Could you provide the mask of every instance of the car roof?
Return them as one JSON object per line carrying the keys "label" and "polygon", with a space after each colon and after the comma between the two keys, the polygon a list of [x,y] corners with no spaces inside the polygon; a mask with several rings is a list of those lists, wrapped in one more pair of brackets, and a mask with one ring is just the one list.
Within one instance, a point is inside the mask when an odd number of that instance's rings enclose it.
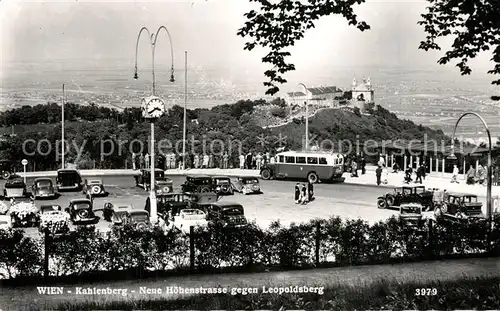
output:
{"label": "car roof", "polygon": [[239,176],[236,178],[245,179],[258,179],[258,177],[254,176]]}
{"label": "car roof", "polygon": [[60,169],[56,172],[58,173],[62,173],[69,172],[76,173],[74,172],[78,173],[78,170],[72,169]]}
{"label": "car roof", "polygon": [[225,176],[222,175],[218,176],[214,176],[211,178],[218,179],[230,179],[230,177],[229,176]]}
{"label": "car roof", "polygon": [[70,200],[70,203],[88,203],[92,202],[88,199],[82,198],[78,199],[74,199]]}
{"label": "car roof", "polygon": [[149,213],[145,210],[133,210],[128,212],[130,213],[128,214],[147,214],[149,217]]}
{"label": "car roof", "polygon": [[218,201],[211,204],[216,205],[222,207],[233,207],[235,206],[244,207],[239,203],[227,201]]}
{"label": "car roof", "polygon": [[188,175],[185,177],[192,178],[212,178],[211,176],[207,175]]}
{"label": "car roof", "polygon": [[52,181],[52,179],[48,177],[37,177],[39,178],[35,178],[34,181],[34,182],[41,181]]}
{"label": "car roof", "polygon": [[101,182],[102,184],[102,179],[87,179],[87,181],[91,183],[96,182]]}
{"label": "car roof", "polygon": [[477,195],[468,193],[450,192],[452,193],[448,193],[448,196],[462,197],[464,196],[477,197]]}

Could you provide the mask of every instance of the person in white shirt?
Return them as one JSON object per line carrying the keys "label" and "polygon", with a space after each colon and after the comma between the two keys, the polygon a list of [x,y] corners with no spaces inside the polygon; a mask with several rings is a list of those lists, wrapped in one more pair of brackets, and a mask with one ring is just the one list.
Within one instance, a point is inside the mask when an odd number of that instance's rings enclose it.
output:
{"label": "person in white shirt", "polygon": [[245,156],[242,154],[240,154],[239,159],[239,165],[240,169],[244,169],[245,161]]}
{"label": "person in white shirt", "polygon": [[204,154],[206,155],[203,155],[203,168],[208,168],[208,161],[210,160],[210,156],[209,158],[208,154]]}
{"label": "person in white shirt", "polygon": [[458,178],[459,170],[456,164],[455,164],[453,168],[452,176],[451,179],[451,183],[459,183],[457,179]]}
{"label": "person in white shirt", "polygon": [[257,170],[260,170],[261,169],[262,161],[262,157],[260,153],[258,153],[256,157],[256,166]]}

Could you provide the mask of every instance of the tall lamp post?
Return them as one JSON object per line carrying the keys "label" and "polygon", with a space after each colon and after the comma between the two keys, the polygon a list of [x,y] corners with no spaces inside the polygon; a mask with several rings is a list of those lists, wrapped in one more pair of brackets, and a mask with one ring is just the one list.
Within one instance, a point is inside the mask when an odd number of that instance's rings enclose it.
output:
{"label": "tall lamp post", "polygon": [[187,114],[186,116],[187,110],[187,103],[188,97],[187,80],[188,76],[187,67],[187,51],[185,51],[185,96],[184,107],[183,128],[183,169],[186,169],[186,128]]}
{"label": "tall lamp post", "polygon": [[491,136],[489,128],[486,122],[479,114],[472,112],[467,112],[462,115],[457,121],[454,128],[452,139],[452,153],[447,159],[456,160],[457,158],[454,152],[454,146],[456,130],[460,121],[467,115],[472,115],[478,118],[482,123],[486,129],[488,137],[488,146],[489,150],[488,154],[487,173],[487,217],[490,222],[492,219],[492,166],[491,168],[492,147]]}
{"label": "tall lamp post", "polygon": [[156,96],[155,64],[155,52],[158,35],[162,29],[167,33],[170,42],[171,62],[171,69],[170,82],[175,82],[174,75],[174,62],[172,42],[170,34],[168,30],[165,26],[160,26],[156,32],[157,33],[152,33],[145,27],[141,28],[137,37],[135,59],[135,68],[134,79],[138,80],[138,70],[137,63],[138,47],[141,34],[145,31],[148,35],[152,53],[152,96],[143,98],[141,102],[142,116],[150,121],[151,134],[150,143],[150,194],[150,215],[152,223],[157,223],[158,219],[157,210],[156,189],[155,182],[155,159],[154,136],[154,127],[155,121],[163,115],[166,111],[166,106],[163,100]]}
{"label": "tall lamp post", "polygon": [[305,150],[307,151],[309,146],[308,137],[308,126],[309,120],[308,122],[309,116],[308,111],[307,92],[307,88],[304,83],[299,83],[298,86],[302,86],[304,89],[304,93],[306,97],[304,102],[306,110],[305,113]]}
{"label": "tall lamp post", "polygon": [[65,167],[65,118],[65,100],[66,102],[65,95],[65,84],[62,84],[62,90],[63,96],[62,100],[61,117],[61,165],[61,169],[64,169]]}

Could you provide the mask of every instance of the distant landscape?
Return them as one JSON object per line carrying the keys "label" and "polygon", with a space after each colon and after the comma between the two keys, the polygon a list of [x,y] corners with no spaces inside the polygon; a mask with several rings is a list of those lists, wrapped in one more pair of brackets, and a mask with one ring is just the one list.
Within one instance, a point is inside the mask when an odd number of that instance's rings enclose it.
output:
{"label": "distant landscape", "polygon": [[[489,84],[488,77],[461,77],[451,76],[444,72],[420,70],[405,70],[390,68],[332,68],[330,77],[326,74],[304,82],[309,86],[328,85],[335,85],[344,90],[349,89],[355,72],[361,72],[370,77],[375,88],[376,103],[396,114],[400,118],[412,120],[416,123],[436,129],[441,129],[450,136],[456,120],[464,111],[475,111],[482,115],[489,125],[493,137],[500,137],[500,105],[488,99],[496,89]],[[71,64],[56,68],[42,64],[18,63],[3,67],[0,111],[28,105],[43,104],[49,102],[60,102],[62,97],[61,84],[66,83],[67,101],[82,104],[94,103],[100,106],[120,109],[138,107],[140,98],[150,94],[151,79],[146,67],[141,71],[139,80],[132,79],[133,71],[130,67],[118,64],[114,64],[104,68],[93,65]],[[262,85],[262,77],[256,75],[250,76],[246,73],[229,73],[199,66],[188,69],[189,82],[188,87],[188,109],[211,108],[217,105],[233,103],[242,99],[271,99],[263,96],[265,89]],[[158,95],[168,100],[171,105],[184,105],[184,72],[180,68],[176,73],[176,82],[171,85],[166,77],[170,72],[161,71],[157,74]],[[474,118],[467,118],[462,121],[458,134],[468,138],[480,140],[486,136],[483,127]],[[285,92],[294,90],[293,84],[284,86],[279,96],[283,99]]]}

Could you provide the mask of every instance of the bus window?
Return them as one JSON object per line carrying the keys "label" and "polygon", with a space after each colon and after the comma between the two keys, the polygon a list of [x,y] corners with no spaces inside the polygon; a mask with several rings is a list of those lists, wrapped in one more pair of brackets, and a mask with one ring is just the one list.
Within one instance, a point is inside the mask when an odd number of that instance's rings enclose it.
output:
{"label": "bus window", "polygon": [[291,156],[287,156],[285,159],[285,163],[295,163],[295,157]]}
{"label": "bus window", "polygon": [[328,164],[327,161],[327,159],[322,157],[320,157],[319,160],[319,164],[325,165]]}
{"label": "bus window", "polygon": [[314,157],[308,157],[307,159],[307,163],[310,164],[318,164],[318,158]]}
{"label": "bus window", "polygon": [[304,157],[296,157],[296,163],[301,164],[305,164],[306,162],[306,158]]}
{"label": "bus window", "polygon": [[282,155],[280,155],[278,160],[280,160],[277,162],[281,163],[284,163],[284,156]]}

